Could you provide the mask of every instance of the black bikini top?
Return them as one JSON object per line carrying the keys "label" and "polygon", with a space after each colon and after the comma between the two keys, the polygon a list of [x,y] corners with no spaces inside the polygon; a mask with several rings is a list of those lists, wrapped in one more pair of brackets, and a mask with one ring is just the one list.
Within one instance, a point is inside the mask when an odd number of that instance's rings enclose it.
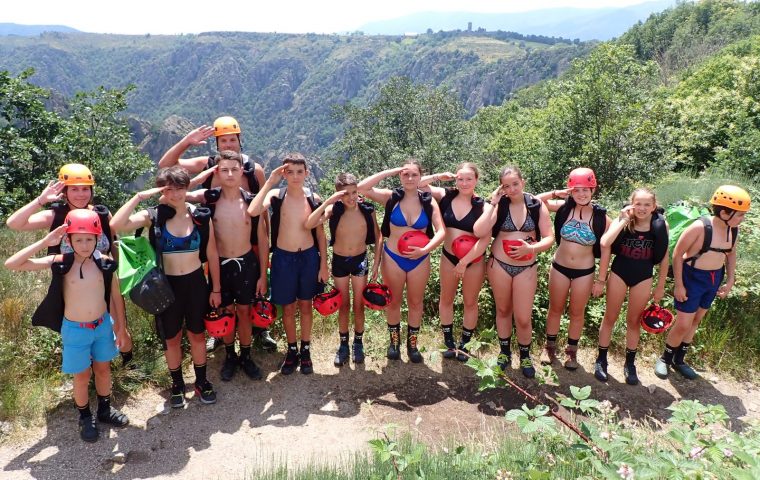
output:
{"label": "black bikini top", "polygon": [[481,197],[473,196],[471,203],[472,207],[466,215],[462,219],[457,219],[452,208],[452,201],[459,193],[457,189],[446,189],[446,192],[439,204],[443,222],[446,227],[455,228],[464,231],[473,232],[475,223],[482,213],[484,201]]}

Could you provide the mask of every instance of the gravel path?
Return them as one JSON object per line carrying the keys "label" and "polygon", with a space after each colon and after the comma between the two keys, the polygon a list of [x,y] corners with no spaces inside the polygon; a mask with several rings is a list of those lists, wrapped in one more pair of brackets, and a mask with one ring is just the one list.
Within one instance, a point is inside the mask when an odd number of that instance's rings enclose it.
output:
{"label": "gravel path", "polygon": [[[316,341],[315,374],[284,377],[275,373],[280,354],[256,354],[256,359],[269,374],[264,381],[252,382],[239,373],[230,384],[218,381],[221,353],[209,362],[210,379],[216,384],[220,401],[215,405],[202,405],[193,397],[183,411],[166,409],[166,391],[150,388],[131,396],[122,407],[133,423],[125,429],[101,432],[101,439],[92,446],[79,441],[74,413],[66,406],[48,415],[45,427],[23,431],[0,444],[0,477],[4,479],[170,478],[195,479],[221,478],[228,479],[248,478],[253,469],[277,466],[299,467],[311,462],[341,464],[357,452],[368,452],[368,440],[376,438],[389,422],[411,432],[427,444],[448,446],[466,441],[487,441],[493,433],[509,428],[503,420],[504,412],[525,402],[514,390],[477,393],[477,380],[471,369],[454,361],[430,359],[420,366],[402,362],[370,361],[364,366],[332,367],[332,345]],[[567,392],[569,385],[592,385],[594,398],[610,400],[633,418],[666,420],[671,413],[665,408],[680,398],[698,399],[704,403],[723,403],[736,429],[750,418],[760,418],[760,396],[755,385],[721,380],[708,371],[698,381],[690,382],[673,375],[668,381],[658,380],[651,372],[652,359],[642,358],[640,369],[641,385],[633,388],[624,384],[621,362],[613,361],[610,366],[611,382],[602,385],[593,378],[593,352],[585,350],[580,358],[583,369],[571,373],[558,368],[561,387],[539,386],[514,372],[512,377],[535,394]]]}

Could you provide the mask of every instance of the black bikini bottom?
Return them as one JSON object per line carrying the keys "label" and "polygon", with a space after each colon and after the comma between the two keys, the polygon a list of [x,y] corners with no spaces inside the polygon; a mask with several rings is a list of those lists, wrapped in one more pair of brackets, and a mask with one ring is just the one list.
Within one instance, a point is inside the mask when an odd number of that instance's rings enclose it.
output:
{"label": "black bikini bottom", "polygon": [[552,263],[552,267],[557,271],[571,280],[586,276],[594,273],[595,269],[594,266],[584,269],[578,269],[566,267],[563,266],[554,261]]}

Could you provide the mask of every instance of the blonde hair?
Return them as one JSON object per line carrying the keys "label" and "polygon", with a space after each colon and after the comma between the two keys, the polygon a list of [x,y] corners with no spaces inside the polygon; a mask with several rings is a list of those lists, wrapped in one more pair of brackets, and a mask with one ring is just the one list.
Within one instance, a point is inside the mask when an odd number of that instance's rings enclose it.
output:
{"label": "blonde hair", "polygon": [[475,164],[471,162],[463,162],[456,166],[455,173],[463,169],[469,169],[473,171],[477,180],[478,179],[480,174],[479,169],[476,164]]}
{"label": "blonde hair", "polygon": [[[653,216],[658,206],[655,192],[651,189],[647,187],[639,187],[634,190],[631,194],[629,198],[629,205],[633,205],[636,196],[642,194],[651,197],[654,203],[652,214]],[[629,233],[634,233],[635,229],[635,222],[632,221],[627,224],[626,228]]]}

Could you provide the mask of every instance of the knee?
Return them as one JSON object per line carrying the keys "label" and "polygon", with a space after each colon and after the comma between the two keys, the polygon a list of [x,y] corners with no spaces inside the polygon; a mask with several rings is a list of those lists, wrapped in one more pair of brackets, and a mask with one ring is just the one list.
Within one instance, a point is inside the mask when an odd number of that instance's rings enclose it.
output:
{"label": "knee", "polygon": [[[96,376],[100,376],[106,373],[110,373],[110,362],[93,362],[92,367],[92,371]],[[84,377],[85,375],[88,379],[90,375],[90,368],[84,372],[82,372]]]}
{"label": "knee", "polygon": [[[205,334],[203,333],[197,333],[189,332],[188,330],[187,335],[189,340],[191,344],[195,344],[202,343],[205,345]],[[234,337],[234,332],[233,334],[233,339]]]}
{"label": "knee", "polygon": [[477,309],[478,305],[477,298],[464,298],[463,302],[464,308],[468,310],[473,309]]}
{"label": "knee", "polygon": [[407,303],[408,307],[409,310],[418,311],[422,310],[423,306],[423,302],[422,299],[415,299],[413,300],[407,299]]}

